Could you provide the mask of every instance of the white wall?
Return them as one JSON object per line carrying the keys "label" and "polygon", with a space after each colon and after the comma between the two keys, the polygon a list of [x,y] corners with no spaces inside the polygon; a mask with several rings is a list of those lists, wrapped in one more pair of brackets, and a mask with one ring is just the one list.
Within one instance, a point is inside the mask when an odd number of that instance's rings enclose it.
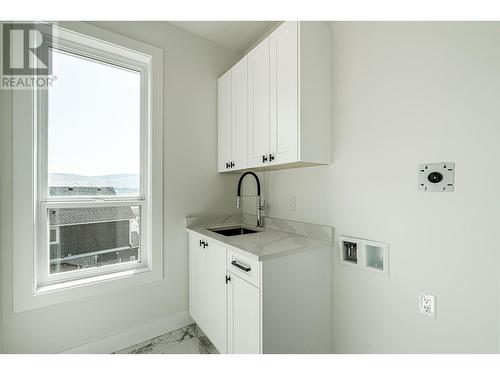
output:
{"label": "white wall", "polygon": [[[496,193],[500,182],[500,172],[495,162],[500,159],[500,149],[497,145],[500,134],[500,23],[358,23],[334,22],[333,27],[333,164],[329,166],[266,172],[264,189],[269,205],[266,215],[333,225],[338,233],[388,242],[390,246],[391,275],[388,279],[334,265],[335,308],[334,315],[334,345],[337,352],[498,352],[498,276],[499,210]],[[161,282],[14,315],[12,311],[11,229],[12,205],[12,132],[9,94],[0,90],[0,246],[2,253],[4,350],[8,352],[57,352],[187,310],[187,268],[186,237],[183,231],[183,216],[196,212],[228,212],[234,210],[236,177],[216,175],[216,78],[239,58],[236,54],[165,23],[97,23],[102,27],[162,47],[165,54],[165,260],[167,279]],[[419,193],[416,189],[417,164],[430,161],[456,161],[456,191],[448,194]],[[437,295],[437,320],[431,320],[417,314],[417,294],[420,289]],[[287,211],[286,195],[293,191],[297,197],[297,211]],[[249,177],[244,194],[255,194]]]}
{"label": "white wall", "polygon": [[[334,351],[341,353],[383,352],[388,353],[485,353],[498,352],[498,245],[500,241],[500,205],[499,201],[500,169],[497,165],[500,155],[500,23],[367,23],[333,22],[333,165],[267,173],[268,185],[266,189],[269,206],[267,215],[335,226],[336,235],[346,234],[390,243],[390,279],[334,264]],[[417,164],[432,161],[456,161],[456,189],[454,193],[421,193],[416,190]],[[437,295],[437,320],[432,320],[417,314],[417,291],[425,291]],[[296,193],[297,211],[287,211],[286,196],[290,191]]]}
{"label": "white wall", "polygon": [[3,276],[2,259],[4,250],[11,237],[10,233],[12,229],[10,223],[12,219],[11,211],[11,202],[3,200],[3,197],[12,196],[11,181],[12,183],[12,173],[10,165],[12,164],[12,154],[9,155],[5,152],[3,152],[10,142],[12,133],[7,125],[11,123],[11,95],[5,91],[0,90],[0,178],[0,353],[3,353],[3,343],[4,339],[3,330]]}
{"label": "white wall", "polygon": [[187,311],[188,304],[187,251],[187,236],[184,230],[184,217],[191,213],[224,213],[234,211],[234,201],[226,198],[234,195],[235,176],[220,176],[215,173],[217,169],[217,130],[216,79],[238,59],[239,55],[225,48],[189,33],[164,22],[99,22],[95,25],[136,39],[163,48],[165,65],[164,102],[164,184],[164,227],[165,280],[129,289],[17,314],[12,314],[12,228],[10,222],[12,215],[12,123],[10,109],[12,96],[6,92],[0,92],[1,111],[0,146],[0,243],[2,251],[3,277],[4,351],[14,353],[57,352],[116,334]]}
{"label": "white wall", "polygon": [[12,106],[11,93],[4,90],[0,90],[0,353],[3,353],[5,340],[3,327],[4,323],[4,314],[3,310],[6,304],[2,302],[6,297],[6,290],[5,283],[6,277],[5,268],[7,264],[4,259],[5,252],[10,246],[12,235],[12,149],[11,145],[12,141]]}

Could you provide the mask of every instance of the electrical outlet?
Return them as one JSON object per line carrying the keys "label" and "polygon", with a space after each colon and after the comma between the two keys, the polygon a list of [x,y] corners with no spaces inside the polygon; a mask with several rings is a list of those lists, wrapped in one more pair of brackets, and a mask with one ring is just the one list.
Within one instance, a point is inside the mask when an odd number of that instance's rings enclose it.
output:
{"label": "electrical outlet", "polygon": [[293,211],[296,209],[296,198],[294,193],[289,193],[287,197],[288,206],[288,210]]}
{"label": "electrical outlet", "polygon": [[436,310],[435,303],[436,299],[435,296],[421,292],[419,292],[419,311],[421,314],[434,319],[436,318]]}

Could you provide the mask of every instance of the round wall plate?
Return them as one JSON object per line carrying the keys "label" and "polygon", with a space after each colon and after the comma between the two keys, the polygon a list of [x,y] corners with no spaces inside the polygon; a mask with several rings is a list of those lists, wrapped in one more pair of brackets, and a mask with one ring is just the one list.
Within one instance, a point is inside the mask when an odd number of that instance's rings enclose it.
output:
{"label": "round wall plate", "polygon": [[418,190],[426,192],[454,192],[454,186],[455,162],[441,162],[439,163],[428,163],[419,165],[418,176]]}

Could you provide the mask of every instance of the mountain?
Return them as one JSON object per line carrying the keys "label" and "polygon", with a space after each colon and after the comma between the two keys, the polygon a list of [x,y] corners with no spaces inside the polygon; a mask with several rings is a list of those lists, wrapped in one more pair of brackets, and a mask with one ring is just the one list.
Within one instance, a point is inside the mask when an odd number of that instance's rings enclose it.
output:
{"label": "mountain", "polygon": [[87,187],[114,187],[117,194],[128,194],[137,192],[139,189],[139,174],[116,174],[96,176],[88,176],[72,174],[58,173],[51,173],[49,176],[49,186]]}

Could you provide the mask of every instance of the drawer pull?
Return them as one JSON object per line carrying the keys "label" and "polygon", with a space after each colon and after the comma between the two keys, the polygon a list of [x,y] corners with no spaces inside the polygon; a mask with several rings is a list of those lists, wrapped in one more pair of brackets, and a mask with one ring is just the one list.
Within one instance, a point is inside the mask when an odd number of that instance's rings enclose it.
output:
{"label": "drawer pull", "polygon": [[250,267],[239,264],[236,260],[234,260],[230,263],[234,266],[244,271],[244,272],[248,272],[252,269]]}

